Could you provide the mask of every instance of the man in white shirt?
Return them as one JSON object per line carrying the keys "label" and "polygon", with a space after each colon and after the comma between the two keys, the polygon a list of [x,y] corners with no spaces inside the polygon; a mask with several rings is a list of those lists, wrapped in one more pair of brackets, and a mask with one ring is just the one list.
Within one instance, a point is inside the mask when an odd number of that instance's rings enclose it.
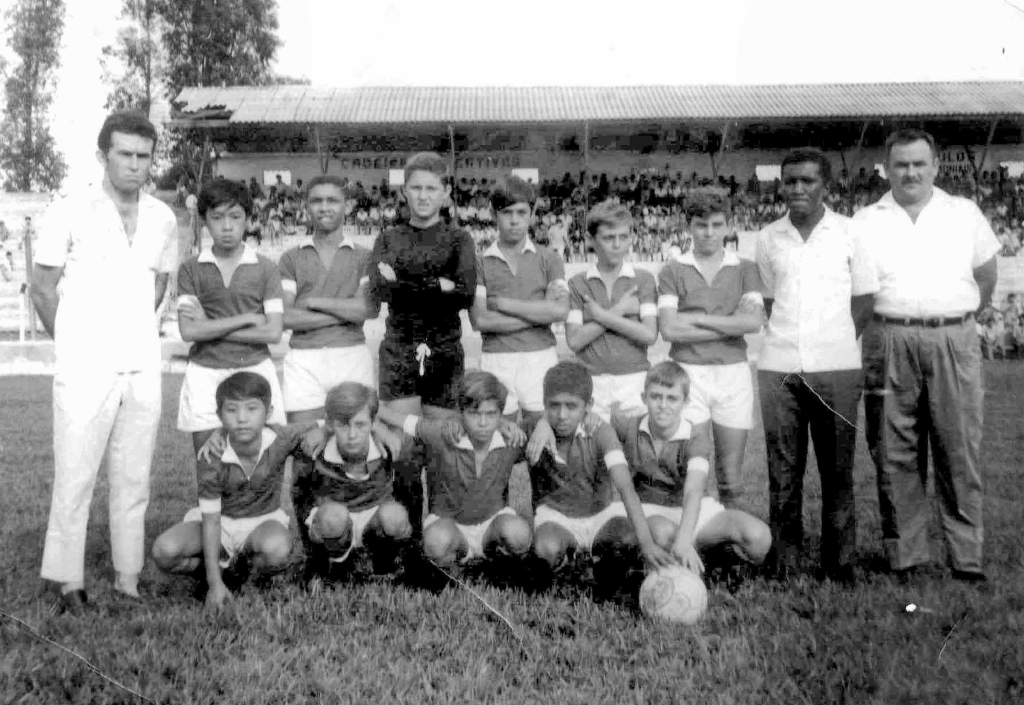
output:
{"label": "man in white shirt", "polygon": [[983,414],[983,389],[980,345],[974,315],[990,303],[997,277],[996,256],[1000,245],[975,202],[948,194],[933,186],[940,161],[933,137],[922,130],[898,130],[888,138],[886,171],[893,189],[854,218],[870,235],[879,284],[874,316],[864,336],[866,436],[877,471],[884,546],[891,569],[904,578],[930,562],[928,531],[931,503],[926,493],[928,446],[930,441],[943,530],[954,577],[967,582],[983,582],[982,557],[983,535],[980,454]]}
{"label": "man in white shirt", "polygon": [[767,454],[770,494],[770,522],[775,550],[775,565],[778,578],[788,578],[799,572],[799,559],[803,543],[802,498],[809,429],[821,478],[822,508],[821,566],[824,577],[847,584],[854,580],[853,561],[856,544],[855,490],[853,472],[858,410],[862,388],[861,355],[856,341],[870,317],[873,294],[878,288],[874,269],[863,243],[848,219],[829,210],[822,201],[831,181],[831,161],[818,149],[800,149],[787,154],[782,163],[782,190],[790,213],[763,229],[758,240],[756,261],[763,284],[768,326],[759,361],[758,380]]}
{"label": "man in white shirt", "polygon": [[144,561],[144,519],[149,497],[149,474],[161,410],[161,354],[155,310],[164,297],[170,272],[177,267],[177,221],[172,211],[156,198],[140,192],[148,178],[156,139],[155,127],[138,113],[114,113],[107,118],[99,134],[97,156],[104,169],[103,183],[54,202],[44,216],[37,245],[31,297],[46,331],[54,338],[56,361],[53,389],[55,478],[40,575],[63,585],[54,611],[82,612],[87,603],[84,582],[85,543],[89,509],[101,460],[107,449],[112,554],[117,592],[138,598],[137,583]]}

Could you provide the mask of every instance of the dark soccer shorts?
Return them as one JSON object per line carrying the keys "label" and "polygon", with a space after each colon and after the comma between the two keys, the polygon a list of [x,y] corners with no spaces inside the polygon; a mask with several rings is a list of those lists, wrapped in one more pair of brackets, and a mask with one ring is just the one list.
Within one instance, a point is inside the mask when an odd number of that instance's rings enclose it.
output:
{"label": "dark soccer shorts", "polygon": [[460,341],[430,345],[386,336],[379,349],[379,390],[381,400],[386,401],[419,396],[422,404],[449,409],[457,409],[457,388],[464,372],[464,352]]}

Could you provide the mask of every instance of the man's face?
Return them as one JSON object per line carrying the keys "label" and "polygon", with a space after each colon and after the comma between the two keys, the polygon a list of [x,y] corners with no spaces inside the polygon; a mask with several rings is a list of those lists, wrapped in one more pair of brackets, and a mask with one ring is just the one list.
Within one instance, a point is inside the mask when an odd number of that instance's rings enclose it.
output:
{"label": "man's face", "polygon": [[317,185],[310,189],[307,201],[307,209],[315,231],[324,234],[333,232],[341,226],[345,217],[345,204],[344,195],[341,189],[333,184],[326,183]]}
{"label": "man's face", "polygon": [[440,177],[428,171],[422,170],[415,170],[409,177],[404,186],[404,193],[412,214],[418,218],[425,220],[431,219],[438,214],[447,195],[448,190],[443,183]]}
{"label": "man's face", "polygon": [[463,410],[461,414],[464,428],[471,441],[475,444],[484,444],[490,441],[498,427],[502,417],[502,411],[496,400],[486,400],[469,409]]}
{"label": "man's face", "polygon": [[642,399],[647,408],[650,424],[653,429],[666,431],[672,429],[680,419],[688,397],[683,390],[683,384],[681,380],[672,386],[657,384],[648,385],[642,395]]}
{"label": "man's face", "polygon": [[557,438],[564,439],[571,437],[584,418],[590,407],[590,403],[578,395],[566,392],[561,392],[545,399],[545,417],[552,428]]}
{"label": "man's face", "polygon": [[633,241],[632,227],[628,222],[617,226],[602,225],[591,239],[598,261],[609,266],[617,266],[622,262],[628,253]]}
{"label": "man's face", "polygon": [[712,213],[707,217],[694,217],[690,224],[690,231],[692,236],[695,253],[702,256],[712,256],[718,253],[724,246],[724,238],[731,231],[725,213]]}
{"label": "man's face", "polygon": [[781,187],[782,193],[791,213],[800,216],[809,216],[815,214],[822,207],[822,203],[825,193],[825,185],[820,173],[820,166],[815,162],[801,162],[803,163],[787,164],[782,172]]}
{"label": "man's face", "polygon": [[930,193],[938,171],[938,159],[932,152],[929,144],[923,139],[911,143],[894,145],[887,161],[886,167],[892,189],[897,200],[915,202],[925,197]]}
{"label": "man's face", "polygon": [[349,459],[365,459],[368,453],[373,421],[368,407],[364,406],[360,411],[346,421],[335,419],[328,419],[326,425],[334,435],[337,449],[342,458]]}
{"label": "man's face", "polygon": [[519,202],[497,211],[496,217],[499,236],[502,242],[509,245],[517,245],[527,237],[529,226],[532,220],[533,212],[529,202]]}
{"label": "man's face", "polygon": [[100,163],[104,165],[105,175],[115,190],[122,192],[137,192],[148,181],[154,146],[153,140],[139,135],[121,133],[116,131],[111,134],[111,145],[106,155],[101,152],[97,154]]}
{"label": "man's face", "polygon": [[246,220],[246,214],[244,208],[237,204],[223,204],[217,207],[209,209],[206,214],[205,219],[215,246],[221,251],[233,251],[241,245],[243,240]]}
{"label": "man's face", "polygon": [[250,398],[250,399],[233,400],[229,399],[224,401],[218,415],[231,443],[235,445],[247,444],[259,438],[265,425],[271,410],[261,399]]}

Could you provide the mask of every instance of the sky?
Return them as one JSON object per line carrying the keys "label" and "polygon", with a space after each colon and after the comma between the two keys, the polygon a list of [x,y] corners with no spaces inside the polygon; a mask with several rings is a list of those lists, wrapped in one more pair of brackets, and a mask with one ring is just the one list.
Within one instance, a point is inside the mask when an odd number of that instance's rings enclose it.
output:
{"label": "sky", "polygon": [[[381,0],[339,3],[335,0],[278,0],[281,41],[275,67],[277,73],[310,79],[314,84],[345,86],[370,85],[577,85],[821,83],[895,81],[1024,79],[1024,0],[731,0],[581,3],[564,0],[519,0],[491,5],[472,0]],[[104,116],[105,88],[100,79],[99,54],[116,29],[121,0],[69,0],[51,128],[71,167],[64,187],[71,188],[96,178],[95,137]]]}

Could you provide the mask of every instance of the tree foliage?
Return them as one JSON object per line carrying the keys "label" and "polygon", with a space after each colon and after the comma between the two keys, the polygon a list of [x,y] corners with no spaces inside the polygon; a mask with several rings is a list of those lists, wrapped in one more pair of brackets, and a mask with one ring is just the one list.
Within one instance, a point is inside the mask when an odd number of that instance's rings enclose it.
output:
{"label": "tree foliage", "polygon": [[110,110],[139,110],[148,116],[152,114],[153,104],[160,99],[162,92],[162,82],[166,68],[166,56],[161,43],[162,18],[159,12],[159,0],[123,0],[121,16],[122,25],[118,28],[114,43],[103,48],[101,61],[104,72],[104,80],[110,85],[111,90],[104,107]]}
{"label": "tree foliage", "polygon": [[8,32],[8,44],[18,58],[18,63],[9,69],[5,82],[6,108],[0,131],[0,170],[4,175],[4,189],[10,191],[52,190],[59,188],[67,169],[63,155],[57,149],[49,129],[48,110],[52,103],[56,69],[59,65],[59,48],[64,25],[65,8],[63,0],[16,0],[4,15]]}

